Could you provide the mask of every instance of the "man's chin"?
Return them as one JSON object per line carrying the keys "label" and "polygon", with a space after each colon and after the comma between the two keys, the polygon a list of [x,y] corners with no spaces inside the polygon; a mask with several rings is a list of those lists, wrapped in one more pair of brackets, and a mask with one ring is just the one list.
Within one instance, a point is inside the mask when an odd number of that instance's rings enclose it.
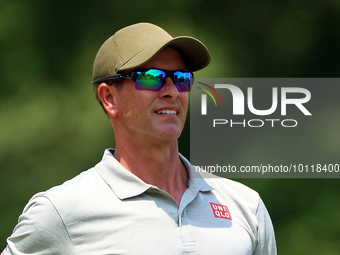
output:
{"label": "man's chin", "polygon": [[164,128],[155,130],[154,134],[155,140],[158,140],[164,142],[168,142],[177,141],[177,140],[180,136],[182,132],[182,129],[177,127],[176,128],[172,127],[166,127],[168,128]]}

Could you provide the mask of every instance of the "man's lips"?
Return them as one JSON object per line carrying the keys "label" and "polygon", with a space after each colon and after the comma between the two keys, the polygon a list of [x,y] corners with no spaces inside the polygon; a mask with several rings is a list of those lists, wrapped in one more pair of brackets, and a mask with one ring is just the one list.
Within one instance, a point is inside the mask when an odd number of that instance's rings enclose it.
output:
{"label": "man's lips", "polygon": [[155,113],[160,114],[166,114],[177,115],[179,111],[180,110],[176,107],[164,107],[157,109],[155,112]]}
{"label": "man's lips", "polygon": [[171,114],[176,115],[179,113],[177,111],[173,110],[164,110],[156,112],[159,114]]}

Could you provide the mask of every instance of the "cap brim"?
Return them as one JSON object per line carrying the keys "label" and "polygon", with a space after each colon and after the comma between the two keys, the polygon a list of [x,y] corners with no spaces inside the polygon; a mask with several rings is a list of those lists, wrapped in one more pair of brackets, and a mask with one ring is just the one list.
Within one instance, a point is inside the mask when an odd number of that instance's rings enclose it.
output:
{"label": "cap brim", "polygon": [[180,36],[164,41],[155,43],[149,46],[142,51],[138,53],[125,63],[119,69],[119,71],[124,71],[134,69],[139,67],[145,64],[153,58],[157,53],[163,49],[168,46],[173,46],[179,50],[185,62],[187,69],[191,71],[197,71],[207,66],[210,62],[210,55],[208,49],[198,40],[192,37],[184,36]]}

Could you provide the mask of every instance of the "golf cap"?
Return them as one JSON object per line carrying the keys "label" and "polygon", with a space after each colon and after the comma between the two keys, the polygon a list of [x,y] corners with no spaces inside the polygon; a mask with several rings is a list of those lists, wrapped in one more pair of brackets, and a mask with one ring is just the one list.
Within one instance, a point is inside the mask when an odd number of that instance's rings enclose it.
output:
{"label": "golf cap", "polygon": [[180,52],[185,62],[187,69],[191,71],[197,71],[207,66],[210,61],[210,55],[208,50],[204,44],[198,40],[192,37],[186,36],[173,37],[160,27],[150,23],[138,23],[121,29],[103,43],[96,56],[93,67],[93,79],[92,83],[97,83],[103,78],[117,74],[119,72],[137,68],[145,64],[149,61],[159,52],[167,46],[173,46]]}

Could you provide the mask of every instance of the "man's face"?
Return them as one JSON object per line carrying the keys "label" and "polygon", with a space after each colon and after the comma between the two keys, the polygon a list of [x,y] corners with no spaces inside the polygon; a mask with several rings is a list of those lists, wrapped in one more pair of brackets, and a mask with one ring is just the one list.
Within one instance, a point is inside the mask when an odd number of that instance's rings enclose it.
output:
{"label": "man's face", "polygon": [[[177,140],[181,133],[185,122],[188,106],[188,92],[179,92],[173,83],[172,78],[167,78],[166,84],[160,91],[144,90],[139,90],[135,89],[134,81],[130,79],[125,79],[121,90],[116,96],[117,115],[114,120],[115,131],[117,138],[121,135],[126,136],[132,139],[144,139],[149,142],[155,141],[160,142],[172,141]],[[179,52],[173,48],[165,48],[150,61],[136,70],[148,68],[157,68],[167,70],[185,70],[185,64]],[[171,113],[163,112],[170,109]]]}

